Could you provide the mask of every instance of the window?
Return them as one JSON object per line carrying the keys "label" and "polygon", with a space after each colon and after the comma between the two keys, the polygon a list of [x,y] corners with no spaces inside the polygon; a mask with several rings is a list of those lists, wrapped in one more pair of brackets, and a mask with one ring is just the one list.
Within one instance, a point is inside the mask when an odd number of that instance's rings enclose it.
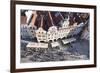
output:
{"label": "window", "polygon": [[42,37],[46,37],[44,34]]}
{"label": "window", "polygon": [[38,37],[41,37],[41,35],[38,35]]}

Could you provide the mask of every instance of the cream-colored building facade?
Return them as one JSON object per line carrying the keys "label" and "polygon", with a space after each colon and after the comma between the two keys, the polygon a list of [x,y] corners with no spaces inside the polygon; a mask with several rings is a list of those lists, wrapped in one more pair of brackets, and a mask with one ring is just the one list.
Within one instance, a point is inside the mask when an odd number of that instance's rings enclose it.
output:
{"label": "cream-colored building facade", "polygon": [[47,42],[47,32],[41,27],[37,30],[36,31],[36,37],[38,42],[43,42],[41,41],[46,42]]}
{"label": "cream-colored building facade", "polygon": [[[39,28],[37,29],[35,25],[34,26],[37,16],[36,11],[31,11],[33,12],[29,12],[29,14],[32,13],[34,15],[30,24],[29,26],[28,24],[28,28],[29,30],[28,31],[31,36],[32,34],[32,37],[36,37],[38,42],[44,42],[55,41],[59,39],[61,39],[68,36],[70,32],[74,30],[74,29],[79,30],[75,28],[79,27],[79,25],[84,25],[82,24],[77,25],[77,23],[72,24],[74,25],[69,26],[70,22],[69,21],[69,17],[64,19],[63,17],[63,22],[61,22],[61,27],[58,27],[53,24],[53,20],[50,11],[49,13],[48,11],[49,15],[52,25],[53,26],[49,27],[48,31],[44,30],[43,27],[43,20],[44,16],[42,14],[41,17],[41,23]],[[34,27],[35,29],[36,30],[33,29]]]}
{"label": "cream-colored building facade", "polygon": [[70,27],[69,24],[69,19],[67,19],[62,23],[62,27],[59,27],[59,30],[56,25],[55,27],[54,25],[50,27],[49,27],[48,31],[45,31],[42,27],[38,28],[38,30],[36,32],[36,37],[39,43],[41,41],[47,42],[51,41],[55,41],[60,38],[61,39],[65,37],[67,37],[68,33],[72,30],[73,27]]}
{"label": "cream-colored building facade", "polygon": [[51,40],[53,41],[58,39],[58,31],[56,26],[52,26],[48,29],[47,36],[47,42]]}

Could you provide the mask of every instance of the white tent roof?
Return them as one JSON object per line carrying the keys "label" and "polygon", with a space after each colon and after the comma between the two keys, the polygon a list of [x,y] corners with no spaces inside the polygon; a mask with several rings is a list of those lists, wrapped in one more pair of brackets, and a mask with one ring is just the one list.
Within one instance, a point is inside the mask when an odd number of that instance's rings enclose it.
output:
{"label": "white tent roof", "polygon": [[58,42],[53,42],[51,43],[52,47],[56,47],[60,45],[59,44]]}
{"label": "white tent roof", "polygon": [[28,43],[26,47],[29,48],[48,48],[48,44],[46,43],[37,43],[32,42]]}

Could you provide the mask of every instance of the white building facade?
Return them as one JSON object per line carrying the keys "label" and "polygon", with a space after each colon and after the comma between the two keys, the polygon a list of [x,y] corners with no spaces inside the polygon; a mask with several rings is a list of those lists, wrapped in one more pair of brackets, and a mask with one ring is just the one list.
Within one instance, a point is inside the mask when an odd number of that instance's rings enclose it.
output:
{"label": "white building facade", "polygon": [[43,42],[41,41],[46,42],[47,42],[47,32],[41,27],[37,30],[36,31],[36,37],[38,42]]}

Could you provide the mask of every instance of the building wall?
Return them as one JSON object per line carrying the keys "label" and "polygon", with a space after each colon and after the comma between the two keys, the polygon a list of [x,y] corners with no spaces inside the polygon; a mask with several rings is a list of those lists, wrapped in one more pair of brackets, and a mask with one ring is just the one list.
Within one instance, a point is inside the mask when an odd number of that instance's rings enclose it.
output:
{"label": "building wall", "polygon": [[61,39],[68,36],[70,33],[70,35],[74,35],[78,34],[81,30],[82,28],[77,25],[68,26],[69,22],[68,21],[64,21],[67,22],[62,24],[64,26],[58,28],[60,29],[57,29],[57,26],[52,26],[47,30],[49,31],[45,31],[41,26],[36,32],[36,37],[39,43],[40,42],[42,41],[47,42],[56,40],[60,38]]}
{"label": "building wall", "polygon": [[[82,31],[82,26],[76,25],[77,24],[70,26],[69,27],[67,23],[66,22],[67,25],[62,26],[64,27],[59,27],[59,30],[56,26],[52,26],[47,30],[49,31],[45,31],[42,27],[38,28],[35,32],[30,32],[33,33],[35,36],[36,34],[36,37],[39,43],[40,42],[42,41],[47,42],[56,40],[60,38],[61,39],[68,36],[78,35],[76,34],[80,33],[81,29]],[[82,25],[83,25],[83,24],[82,23]],[[65,26],[66,26],[66,27],[65,28]]]}
{"label": "building wall", "polygon": [[42,29],[44,28],[40,27],[36,32],[36,35],[38,42],[44,41],[45,43],[47,39],[46,32],[46,31]]}
{"label": "building wall", "polygon": [[27,17],[25,16],[21,16],[21,24],[26,24],[27,23],[26,20],[27,22]]}

